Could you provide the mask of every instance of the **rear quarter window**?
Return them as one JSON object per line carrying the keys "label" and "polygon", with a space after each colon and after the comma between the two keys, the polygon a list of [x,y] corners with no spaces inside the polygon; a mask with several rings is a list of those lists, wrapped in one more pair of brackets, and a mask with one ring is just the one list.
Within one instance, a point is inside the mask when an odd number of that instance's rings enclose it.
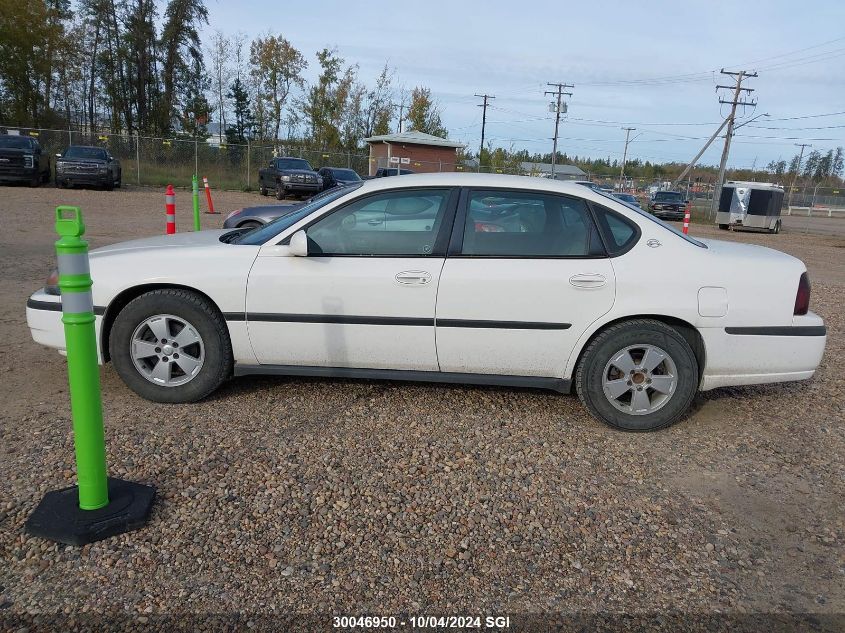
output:
{"label": "rear quarter window", "polygon": [[631,249],[640,237],[640,229],[635,223],[603,206],[593,203],[593,211],[609,255],[614,256],[620,255]]}

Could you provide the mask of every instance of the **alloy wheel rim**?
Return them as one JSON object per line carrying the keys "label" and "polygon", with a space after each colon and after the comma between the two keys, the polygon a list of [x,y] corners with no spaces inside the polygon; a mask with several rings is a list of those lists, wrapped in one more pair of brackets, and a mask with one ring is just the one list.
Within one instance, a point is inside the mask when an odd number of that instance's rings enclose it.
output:
{"label": "alloy wheel rim", "polygon": [[657,346],[649,344],[638,344],[626,347],[615,353],[605,366],[602,376],[602,388],[605,396],[612,406],[618,410],[631,415],[646,415],[656,412],[668,403],[676,391],[678,380],[677,367],[670,355],[664,350]]}
{"label": "alloy wheel rim", "polygon": [[159,314],[147,318],[135,328],[130,341],[130,356],[138,373],[154,384],[165,387],[175,387],[183,385],[194,379],[201,371],[205,358],[204,343],[197,329],[185,319],[171,314]]}

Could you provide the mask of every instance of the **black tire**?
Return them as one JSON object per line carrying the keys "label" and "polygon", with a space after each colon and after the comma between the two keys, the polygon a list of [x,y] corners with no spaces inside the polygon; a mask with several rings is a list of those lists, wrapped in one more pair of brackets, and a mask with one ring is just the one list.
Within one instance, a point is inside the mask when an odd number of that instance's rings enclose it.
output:
{"label": "black tire", "polygon": [[[653,431],[671,426],[682,418],[689,408],[697,391],[699,382],[699,369],[695,355],[689,344],[677,330],[659,321],[647,319],[637,319],[611,326],[594,338],[585,351],[577,369],[575,381],[578,395],[590,413],[596,418],[617,429],[629,431]],[[677,377],[674,390],[666,401],[652,413],[640,414],[627,413],[615,407],[604,393],[602,377],[611,359],[624,349],[639,345],[650,345],[658,347],[666,353],[675,365]],[[648,393],[649,387],[643,382],[643,386]]]}
{"label": "black tire", "polygon": [[251,230],[263,226],[261,222],[255,221],[245,221],[238,226],[239,229],[249,229]]}
{"label": "black tire", "polygon": [[32,188],[38,188],[42,182],[42,177],[40,173],[38,173],[31,177],[27,185]]}
{"label": "black tire", "polygon": [[118,172],[118,176],[116,181],[114,185],[116,189],[117,188],[120,188],[122,185],[122,170]]}
{"label": "black tire", "polygon": [[724,230],[728,230],[729,228],[730,227],[726,224],[719,224],[718,227],[719,229]]}
{"label": "black tire", "polygon": [[285,191],[282,185],[278,184],[276,187],[275,194],[276,199],[281,201],[285,199],[286,195],[285,196]]}
{"label": "black tire", "polygon": [[[208,300],[194,292],[178,289],[162,289],[149,292],[138,297],[125,306],[116,317],[109,337],[109,350],[112,362],[117,372],[128,387],[144,398],[152,401],[166,403],[185,403],[200,400],[214,391],[232,374],[233,358],[230,339],[225,321],[217,308]],[[180,318],[191,324],[202,339],[205,356],[203,365],[195,377],[182,385],[169,387],[155,384],[142,375],[133,362],[130,352],[132,336],[138,326],[148,318],[160,314],[169,314]]]}
{"label": "black tire", "polygon": [[58,178],[55,179],[55,184],[56,188],[63,189],[67,187],[66,182]]}
{"label": "black tire", "polygon": [[781,222],[782,221],[778,220],[775,225],[773,229],[769,231],[773,234],[779,234],[781,229]]}

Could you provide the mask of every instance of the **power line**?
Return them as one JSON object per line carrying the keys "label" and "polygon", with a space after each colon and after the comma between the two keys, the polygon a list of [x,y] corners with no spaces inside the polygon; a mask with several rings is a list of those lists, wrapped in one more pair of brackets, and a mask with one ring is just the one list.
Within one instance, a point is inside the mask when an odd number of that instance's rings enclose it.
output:
{"label": "power line", "polygon": [[482,120],[481,135],[480,148],[478,162],[478,170],[480,173],[484,145],[486,121],[486,113],[489,99],[495,99],[496,97],[492,95],[484,94],[482,95],[476,94],[473,96],[483,99],[483,103],[477,106],[483,108]]}
{"label": "power line", "polygon": [[[556,156],[557,152],[558,130],[562,105],[562,98],[563,95],[572,96],[572,92],[564,92],[564,88],[574,88],[574,85],[563,83],[548,83],[547,85],[557,87],[556,92],[549,91],[545,91],[544,95],[556,95],[556,105],[552,104],[555,110],[555,127],[553,143],[553,149],[551,161],[551,172],[550,176],[553,180],[555,175]],[[565,109],[565,104],[563,106]]]}

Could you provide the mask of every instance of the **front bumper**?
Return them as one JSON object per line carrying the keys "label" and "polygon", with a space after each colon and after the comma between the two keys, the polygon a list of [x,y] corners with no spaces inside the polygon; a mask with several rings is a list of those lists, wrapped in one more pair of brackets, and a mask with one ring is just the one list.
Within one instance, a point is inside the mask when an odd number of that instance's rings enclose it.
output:
{"label": "front bumper", "polygon": [[0,181],[7,182],[11,182],[30,181],[39,174],[39,167],[11,167],[13,168],[0,169]]}
{"label": "front bumper", "polygon": [[58,172],[56,175],[56,180],[69,184],[107,185],[111,182],[111,173],[101,174],[90,174],[70,172],[68,173]]}
{"label": "front bumper", "polygon": [[700,385],[702,391],[719,387],[773,383],[808,379],[813,376],[821,361],[826,344],[826,332],[823,319],[810,311],[807,315],[793,317],[792,326],[762,327],[743,327],[699,328],[704,343],[706,356],[706,365]]}
{"label": "front bumper", "polygon": [[281,182],[285,192],[296,194],[315,194],[321,192],[323,188],[322,184],[314,183]]}
{"label": "front bumper", "polygon": [[[55,349],[62,355],[66,354],[64,327],[62,320],[62,305],[60,296],[48,294],[42,289],[31,295],[27,302],[26,309],[27,324],[30,328],[31,336],[36,343]],[[102,315],[95,314],[95,327],[98,343],[98,363],[103,363],[100,341],[100,335],[103,319]]]}
{"label": "front bumper", "polygon": [[650,212],[656,217],[660,219],[677,220],[683,220],[685,215],[685,208],[679,209],[652,209]]}

